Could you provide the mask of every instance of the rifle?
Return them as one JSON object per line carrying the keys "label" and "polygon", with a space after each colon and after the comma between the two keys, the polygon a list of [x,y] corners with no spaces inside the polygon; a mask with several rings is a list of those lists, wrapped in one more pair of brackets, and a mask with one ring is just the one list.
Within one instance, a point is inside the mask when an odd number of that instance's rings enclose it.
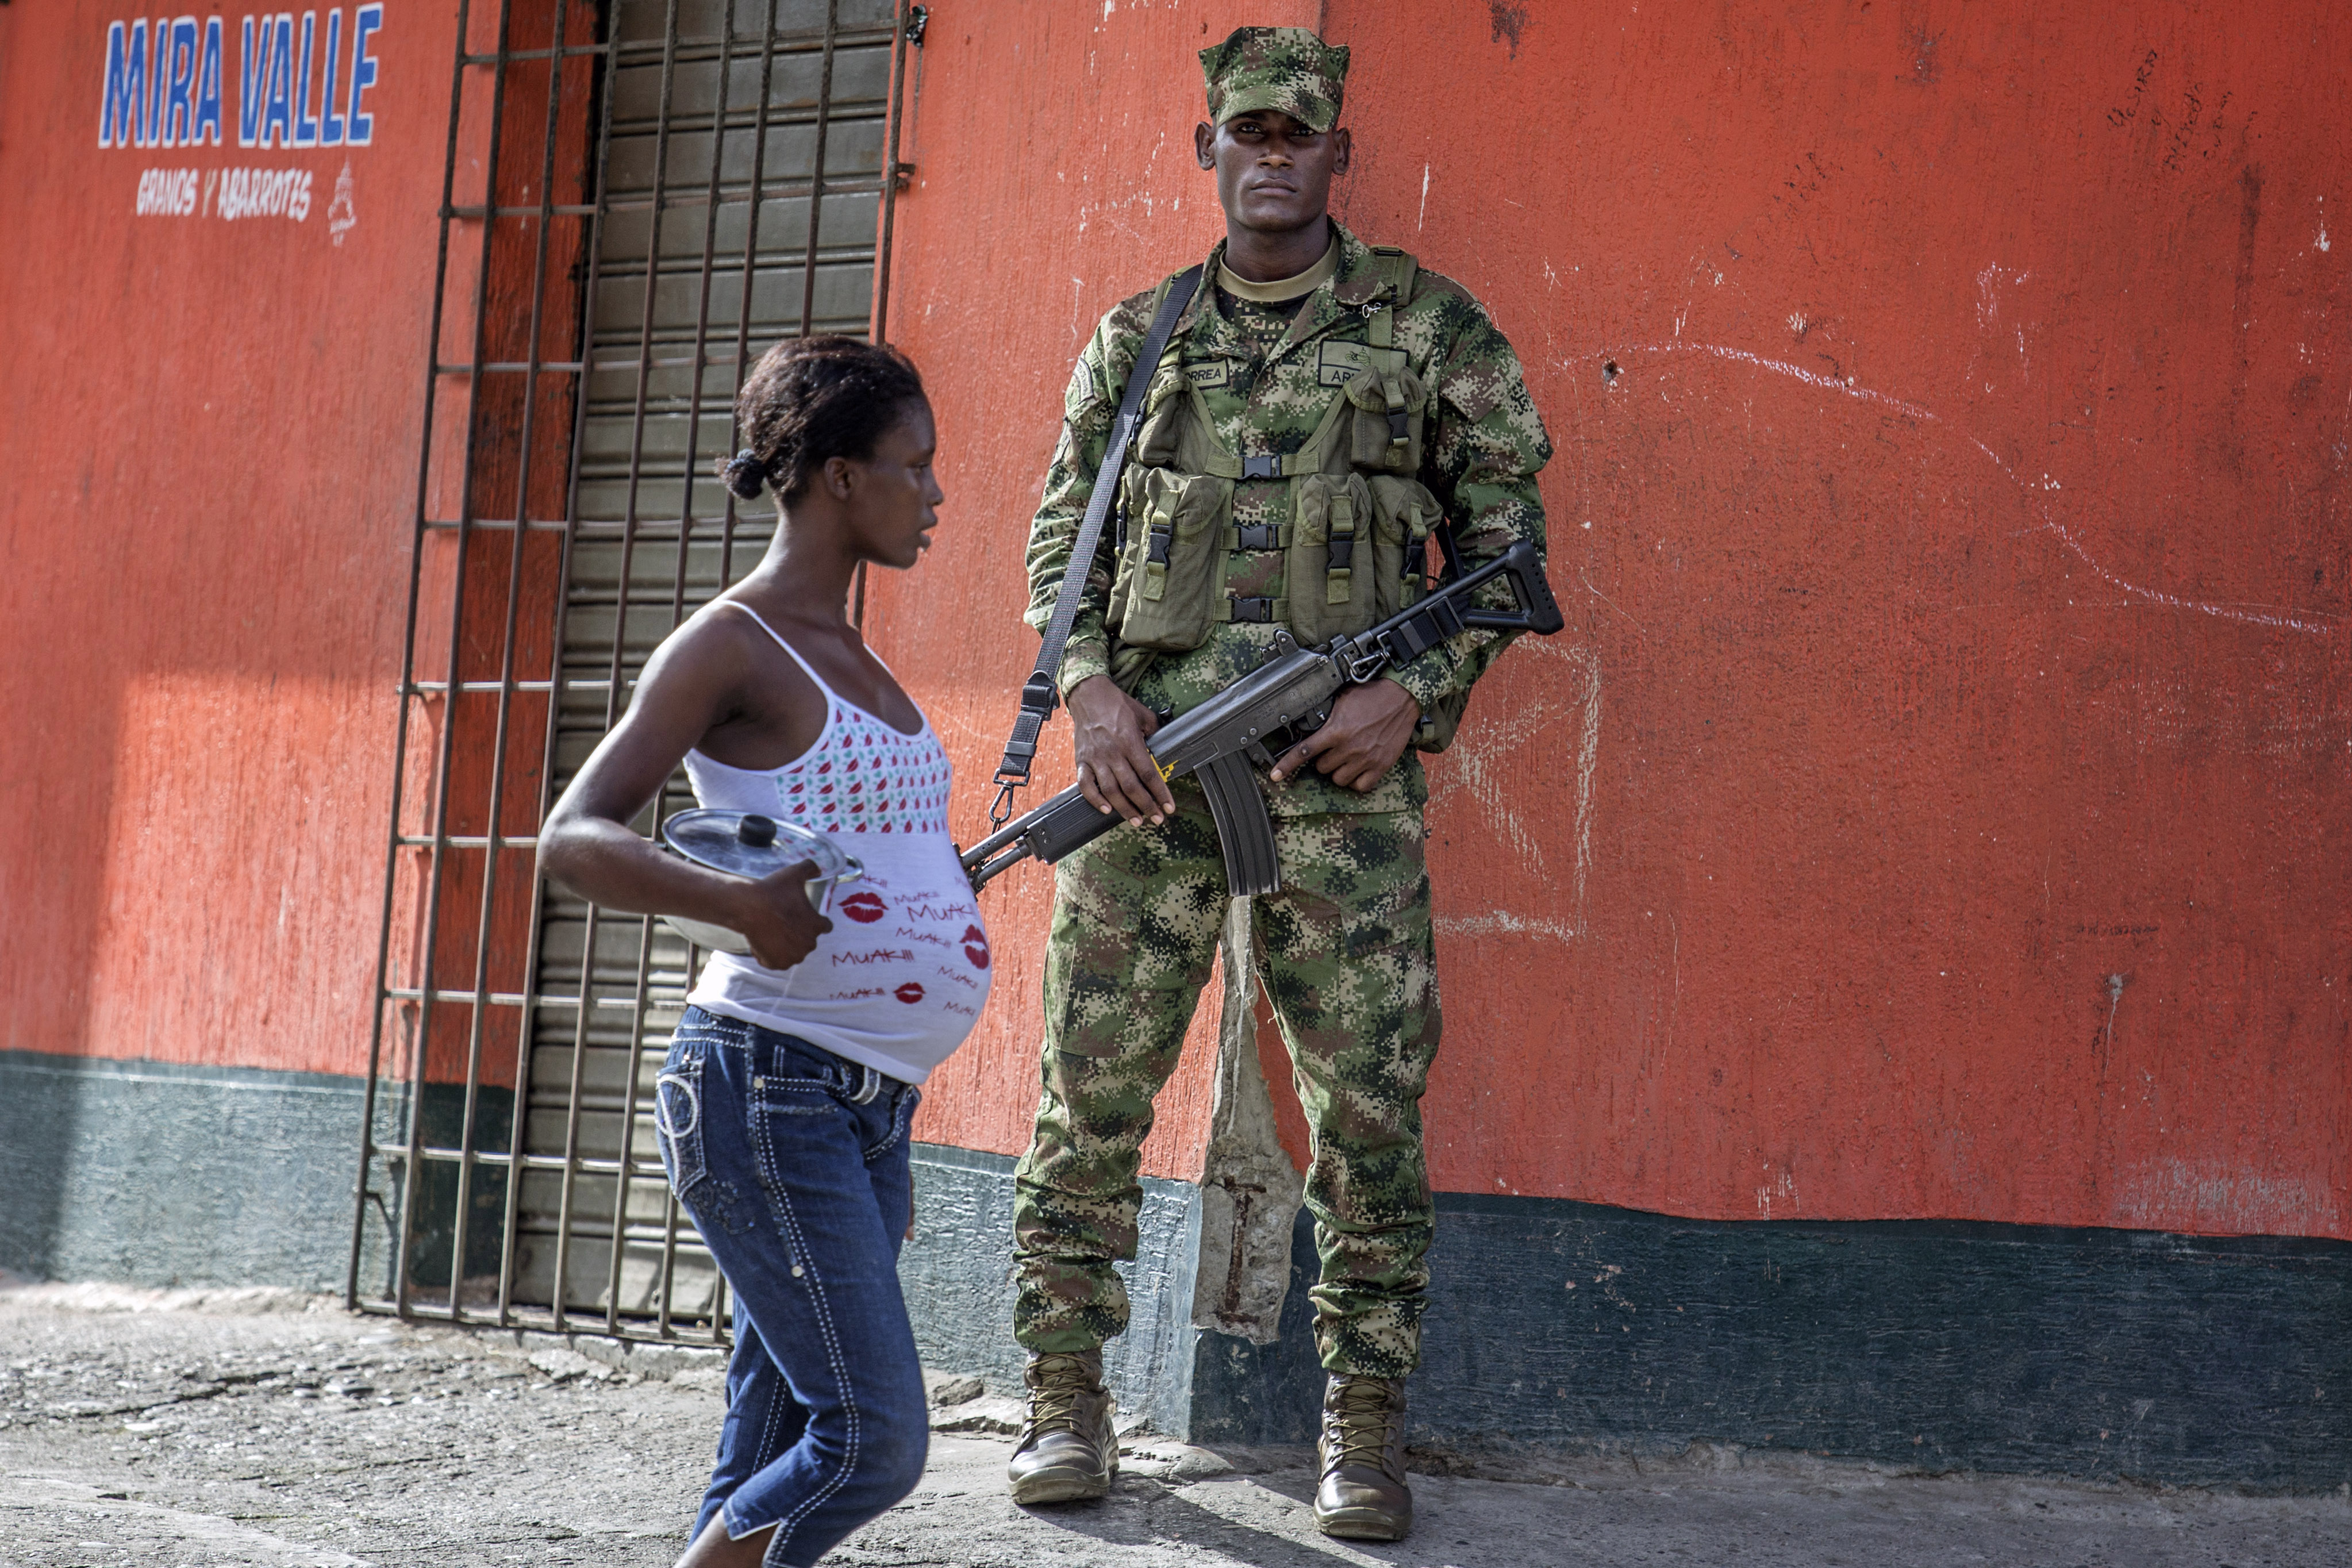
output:
{"label": "rifle", "polygon": [[[1202,783],[1220,839],[1229,889],[1235,897],[1272,892],[1281,888],[1272,823],[1251,765],[1265,766],[1328,720],[1334,699],[1349,686],[1365,683],[1469,627],[1554,634],[1563,626],[1534,544],[1521,541],[1503,554],[1449,581],[1399,614],[1356,636],[1339,637],[1319,648],[1301,648],[1286,631],[1276,631],[1274,649],[1258,668],[1153,733],[1149,745],[1164,779],[1192,774]],[[1122,823],[1118,816],[1098,810],[1074,786],[1003,826],[961,857],[974,890],[1024,858],[1053,863]],[[1497,577],[1507,579],[1516,601],[1509,612],[1474,607],[1469,595]]]}

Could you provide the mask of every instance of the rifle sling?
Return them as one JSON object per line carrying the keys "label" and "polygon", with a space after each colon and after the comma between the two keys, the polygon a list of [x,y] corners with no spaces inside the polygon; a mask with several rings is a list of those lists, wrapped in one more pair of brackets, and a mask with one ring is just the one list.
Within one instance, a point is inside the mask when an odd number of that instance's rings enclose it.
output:
{"label": "rifle sling", "polygon": [[1119,476],[1139,419],[1145,395],[1180,315],[1192,300],[1203,270],[1197,265],[1174,277],[1148,331],[1130,372],[1081,524],[1074,540],[1066,571],[1032,673],[1022,688],[1019,711],[994,778],[1000,788],[998,811],[1009,811],[1011,790],[1027,782],[1042,727],[1058,703],[1056,678],[1118,487]]}

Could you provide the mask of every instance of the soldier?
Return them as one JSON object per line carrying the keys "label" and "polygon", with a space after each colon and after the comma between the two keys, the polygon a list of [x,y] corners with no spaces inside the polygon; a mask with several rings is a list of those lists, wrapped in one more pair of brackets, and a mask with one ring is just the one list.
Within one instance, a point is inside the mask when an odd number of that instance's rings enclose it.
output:
{"label": "soldier", "polygon": [[[1213,172],[1227,226],[1154,374],[1120,504],[1121,535],[1097,556],[1057,680],[1072,719],[1082,793],[1130,824],[1060,861],[1045,978],[1044,1089],[1033,1144],[1016,1170],[1016,1337],[1027,1350],[1028,1418],[1010,1468],[1014,1500],[1034,1504],[1104,1495],[1118,1462],[1100,1345],[1127,1326],[1128,1302],[1113,1260],[1136,1257],[1139,1151],[1208,973],[1228,900],[1217,837],[1197,784],[1162,780],[1147,750],[1156,712],[1181,713],[1256,666],[1286,626],[1304,645],[1361,630],[1420,595],[1431,571],[1474,565],[1544,531],[1535,477],[1551,450],[1512,348],[1474,297],[1401,251],[1369,247],[1326,215],[1330,179],[1349,167],[1349,136],[1339,124],[1349,52],[1297,28],[1243,28],[1202,54],[1210,121],[1194,132],[1199,166]],[[1422,823],[1428,785],[1413,749],[1442,749],[1475,680],[1508,638],[1474,630],[1339,698],[1323,728],[1276,760],[1266,786],[1284,886],[1255,906],[1255,961],[1291,1055],[1315,1149],[1305,1188],[1321,1256],[1314,1328],[1327,1378],[1315,1518],[1333,1536],[1398,1540],[1412,1522],[1402,1464],[1403,1378],[1416,1367],[1433,1221],[1418,1107],[1441,1033]],[[1109,311],[1079,357],[1027,552],[1033,626],[1046,623],[1139,344],[1172,279]]]}

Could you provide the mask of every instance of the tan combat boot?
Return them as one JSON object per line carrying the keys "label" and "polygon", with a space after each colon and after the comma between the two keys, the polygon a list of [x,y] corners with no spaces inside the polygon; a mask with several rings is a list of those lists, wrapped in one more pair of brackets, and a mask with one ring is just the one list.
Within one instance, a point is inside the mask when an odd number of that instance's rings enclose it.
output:
{"label": "tan combat boot", "polygon": [[1032,1353],[1023,1377],[1027,1389],[1027,1415],[1008,1468],[1013,1501],[1022,1505],[1048,1504],[1100,1498],[1108,1493],[1118,1470],[1114,1398],[1102,1384],[1102,1354],[1099,1349],[1077,1353]]}
{"label": "tan combat boot", "polygon": [[1315,1523],[1324,1534],[1342,1538],[1382,1542],[1402,1540],[1412,1528],[1412,1505],[1403,1469],[1405,1402],[1402,1381],[1333,1373],[1327,1384],[1318,1444],[1320,1479],[1314,1503]]}

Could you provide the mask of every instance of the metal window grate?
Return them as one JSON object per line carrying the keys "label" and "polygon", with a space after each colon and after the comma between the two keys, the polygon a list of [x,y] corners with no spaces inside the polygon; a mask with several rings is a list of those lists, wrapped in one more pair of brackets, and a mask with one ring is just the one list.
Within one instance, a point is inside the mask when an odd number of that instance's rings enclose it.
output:
{"label": "metal window grate", "polygon": [[[733,448],[732,394],[744,369],[777,338],[819,331],[881,334],[908,44],[920,42],[922,8],[867,0],[505,0],[461,6],[453,79],[374,1024],[346,1300],[362,1310],[652,1338],[726,1339],[724,1285],[663,1183],[650,1118],[652,1081],[700,954],[654,921],[599,910],[539,882],[533,834],[549,804],[621,712],[646,658],[676,625],[758,562],[774,521],[740,514],[711,463]],[[691,803],[681,772],[638,826]]]}

